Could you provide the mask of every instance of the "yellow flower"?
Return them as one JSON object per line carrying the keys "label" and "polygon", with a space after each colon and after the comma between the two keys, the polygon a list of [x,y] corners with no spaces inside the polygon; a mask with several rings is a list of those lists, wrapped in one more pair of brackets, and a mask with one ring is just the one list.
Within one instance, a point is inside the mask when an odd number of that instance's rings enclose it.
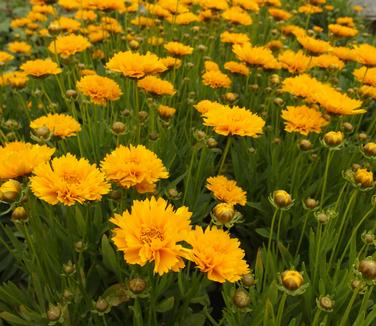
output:
{"label": "yellow flower", "polygon": [[96,75],[88,75],[83,77],[77,82],[76,86],[79,91],[85,95],[90,97],[91,101],[96,104],[100,105],[104,105],[108,100],[114,101],[119,99],[122,93],[120,88],[118,84],[113,80],[109,78]]}
{"label": "yellow flower", "polygon": [[158,109],[157,110],[160,117],[165,118],[167,119],[172,117],[175,114],[176,110],[177,109],[164,105],[159,105]]}
{"label": "yellow flower", "polygon": [[138,87],[143,89],[148,92],[159,95],[173,95],[177,92],[176,91],[171,83],[167,81],[161,79],[154,76],[147,76],[137,82]]}
{"label": "yellow flower", "polygon": [[202,76],[203,84],[212,88],[230,88],[232,84],[232,82],[230,78],[225,74],[220,71],[206,71]]}
{"label": "yellow flower", "polygon": [[356,54],[354,50],[346,47],[332,47],[332,50],[331,48],[330,53],[336,56],[340,59],[346,61],[355,61],[355,58]]}
{"label": "yellow flower", "polygon": [[89,21],[93,21],[96,20],[97,16],[97,15],[94,11],[90,10],[77,10],[75,14],[75,18],[79,20]]}
{"label": "yellow flower", "polygon": [[251,65],[259,65],[266,69],[279,69],[280,65],[273,55],[271,50],[267,48],[263,47],[252,47],[249,43],[241,44],[235,44],[232,49],[235,54],[240,60],[245,62]]}
{"label": "yellow flower", "polygon": [[247,26],[252,24],[252,19],[250,15],[244,10],[240,7],[232,7],[222,12],[222,17],[226,20],[236,24],[239,24]]}
{"label": "yellow flower", "polygon": [[287,20],[291,18],[292,16],[293,15],[284,10],[276,8],[269,8],[268,10],[269,14],[275,18],[277,20]]}
{"label": "yellow flower", "polygon": [[220,39],[222,43],[240,44],[249,43],[250,41],[250,40],[247,34],[241,33],[231,33],[227,31],[224,32],[220,34]]}
{"label": "yellow flower", "polygon": [[55,40],[51,42],[48,48],[52,53],[58,54],[63,58],[68,58],[76,53],[85,51],[89,47],[91,46],[90,42],[84,37],[80,35],[71,34],[64,36],[58,36]]}
{"label": "yellow flower", "polygon": [[48,114],[47,116],[43,116],[34,120],[30,124],[30,128],[37,129],[43,127],[47,127],[51,133],[55,136],[62,138],[73,136],[79,131],[81,130],[80,124],[73,118],[71,116],[63,114]]}
{"label": "yellow flower", "polygon": [[154,262],[154,273],[162,275],[170,271],[178,271],[185,266],[181,256],[185,256],[184,249],[180,243],[185,241],[190,231],[190,218],[192,214],[188,211],[187,207],[183,206],[176,210],[162,198],[157,198],[153,197],[150,199],[146,199],[142,201],[134,201],[130,212],[124,210],[123,215],[117,214],[109,220],[118,227],[114,229],[114,235],[112,239],[119,251],[123,252],[125,261],[129,264],[137,264],[143,266],[150,262]]}
{"label": "yellow flower", "polygon": [[52,155],[55,151],[55,148],[50,148],[44,145],[35,145],[28,143],[16,141],[14,142],[8,143],[1,147],[0,148],[0,179],[6,179],[15,178],[30,174],[36,166],[44,162],[49,160]]}
{"label": "yellow flower", "polygon": [[321,40],[316,39],[309,36],[298,36],[297,39],[300,44],[306,49],[314,53],[323,53],[327,52],[331,50],[331,46],[328,42]]}
{"label": "yellow flower", "polygon": [[66,31],[71,33],[79,30],[81,26],[80,22],[74,19],[67,17],[62,16],[58,19],[51,22],[49,26],[50,31],[51,30],[57,30],[55,31],[61,30]]}
{"label": "yellow flower", "polygon": [[171,16],[167,17],[167,19],[170,23],[174,23],[180,25],[187,25],[194,22],[198,22],[199,21],[199,17],[191,12],[185,12],[187,13],[182,13],[175,16],[176,17]]}
{"label": "yellow flower", "polygon": [[297,51],[299,52],[294,52],[291,50],[286,50],[279,55],[278,59],[282,66],[282,68],[287,69],[289,72],[294,73],[300,73],[304,72],[312,67],[312,57],[306,56],[302,50]]}
{"label": "yellow flower", "polygon": [[27,75],[30,75],[36,77],[43,77],[47,75],[55,75],[60,74],[62,70],[59,68],[58,64],[54,62],[50,59],[49,58],[47,59],[42,59],[30,60],[24,63],[20,66],[20,69],[24,71]]}
{"label": "yellow flower", "polygon": [[250,75],[249,74],[249,68],[244,64],[237,62],[233,61],[229,61],[224,64],[224,68],[227,70],[228,70],[233,73],[240,74],[246,76]]}
{"label": "yellow flower", "polygon": [[223,283],[227,281],[232,283],[240,280],[243,275],[249,273],[249,268],[247,263],[244,259],[245,253],[240,247],[239,239],[231,238],[229,233],[215,227],[207,227],[204,231],[200,226],[196,226],[195,229],[190,232],[187,242],[192,246],[192,248],[187,257],[197,265],[201,272],[206,273],[209,280]]}
{"label": "yellow flower", "polygon": [[138,16],[136,17],[130,21],[130,23],[136,26],[140,26],[151,27],[155,25],[155,20],[152,18],[147,17],[143,16]]}
{"label": "yellow flower", "polygon": [[178,42],[168,42],[168,43],[164,45],[164,47],[171,55],[180,56],[191,54],[193,52],[193,48],[191,47]]}
{"label": "yellow flower", "polygon": [[374,181],[373,172],[370,171],[364,168],[361,168],[357,169],[354,175],[354,181],[363,188],[366,188],[371,187],[374,185]]}
{"label": "yellow flower", "polygon": [[362,44],[354,47],[354,59],[358,62],[367,66],[376,66],[376,47],[373,46],[368,44]]}
{"label": "yellow flower", "polygon": [[173,67],[177,69],[181,66],[182,61],[180,59],[172,57],[168,56],[170,57],[161,58],[160,61],[167,69],[173,68]]}
{"label": "yellow flower", "polygon": [[313,57],[312,61],[312,65],[316,67],[324,68],[329,69],[339,69],[339,70],[343,69],[345,65],[343,61],[340,60],[337,56],[330,54],[323,54],[317,57]]}
{"label": "yellow flower", "polygon": [[220,175],[215,177],[208,177],[207,182],[206,188],[213,192],[214,197],[218,200],[226,203],[232,205],[238,204],[244,206],[246,203],[246,192],[236,184],[236,181],[227,179],[224,175]]}
{"label": "yellow flower", "polygon": [[6,52],[2,51],[0,51],[0,66],[5,63],[14,59],[14,56]]}
{"label": "yellow flower", "polygon": [[298,8],[298,12],[301,13],[308,14],[312,14],[321,13],[322,11],[322,9],[320,7],[311,5],[312,4],[305,4],[307,5],[303,5]]}
{"label": "yellow flower", "polygon": [[117,183],[122,187],[127,189],[131,187],[135,186],[137,191],[141,193],[149,192],[153,192],[156,186],[155,183],[161,179],[166,179],[169,175],[161,160],[157,156],[157,155],[142,145],[132,146],[126,147],[121,145],[114,150],[114,151],[107,155],[101,163],[102,170],[108,179]]}
{"label": "yellow flower", "polygon": [[232,3],[233,6],[239,6],[246,10],[249,10],[254,12],[257,13],[260,11],[260,7],[258,3],[263,4],[259,1],[240,0],[233,0]]}
{"label": "yellow flower", "polygon": [[337,24],[329,24],[328,27],[329,31],[335,35],[337,36],[344,37],[353,37],[357,35],[358,33],[358,31],[354,28],[344,26]]}
{"label": "yellow flower", "polygon": [[297,37],[302,37],[307,35],[306,32],[306,30],[301,27],[300,27],[296,25],[286,25],[288,26],[283,26],[282,29],[281,28],[283,34],[288,35],[292,34],[293,35]]}
{"label": "yellow flower", "polygon": [[0,75],[0,86],[7,85],[17,88],[21,88],[25,86],[28,80],[27,76],[24,72],[20,71],[10,71]]}
{"label": "yellow flower", "polygon": [[8,43],[8,49],[10,52],[17,53],[30,54],[32,50],[31,46],[25,42],[19,41],[13,41],[15,42]]}
{"label": "yellow flower", "polygon": [[106,68],[112,71],[122,73],[125,77],[139,78],[143,77],[148,74],[157,74],[167,70],[167,68],[156,55],[149,52],[145,55],[143,55],[129,51],[116,53],[109,61],[106,65]]}
{"label": "yellow flower", "polygon": [[292,270],[287,270],[282,273],[281,278],[283,286],[289,290],[292,291],[296,290],[301,287],[304,281],[302,274],[300,272]]}
{"label": "yellow flower", "polygon": [[285,121],[285,130],[288,132],[297,132],[303,135],[306,135],[311,132],[319,133],[321,132],[321,128],[327,125],[328,121],[323,118],[320,112],[314,109],[310,108],[306,106],[288,106],[286,110],[283,110],[281,115]]}
{"label": "yellow flower", "polygon": [[213,61],[210,60],[206,60],[204,63],[204,67],[206,72],[211,71],[220,71],[220,69],[218,65],[218,64]]}
{"label": "yellow flower", "polygon": [[336,23],[340,25],[344,25],[350,27],[355,27],[355,25],[354,21],[352,17],[348,17],[349,16],[345,17],[340,17],[336,19]]}
{"label": "yellow flower", "polygon": [[84,4],[84,8],[89,9],[95,9],[103,11],[111,11],[109,10],[117,11],[122,14],[125,10],[125,4],[123,0],[73,0],[76,2],[77,1],[80,8],[82,5],[82,1]]}
{"label": "yellow flower", "polygon": [[358,81],[362,83],[374,86],[376,86],[376,67],[374,68],[368,68],[364,66],[363,67],[356,69],[353,72],[353,74]]}
{"label": "yellow flower", "polygon": [[58,158],[54,158],[50,163],[46,162],[36,167],[33,172],[35,175],[30,178],[31,182],[31,189],[35,196],[47,202],[52,205],[62,203],[68,207],[77,203],[83,204],[86,201],[93,201],[100,200],[103,195],[107,194],[110,190],[110,185],[106,183],[104,174],[98,170],[95,164],[91,165],[85,158],[78,159],[70,153]]}
{"label": "yellow flower", "polygon": [[361,87],[360,88],[359,90],[362,95],[371,97],[372,98],[376,100],[376,87],[374,86],[369,86],[365,85]]}
{"label": "yellow flower", "polygon": [[202,114],[206,113],[211,110],[213,110],[220,109],[224,107],[224,105],[217,102],[215,102],[208,100],[203,100],[201,101],[195,105],[194,106],[195,109]]}
{"label": "yellow flower", "polygon": [[263,119],[244,108],[240,108],[236,106],[232,108],[228,106],[224,106],[224,107],[217,110],[210,110],[204,114],[204,125],[214,127],[214,131],[219,134],[227,136],[234,135],[256,137],[263,132],[262,130],[266,122]]}

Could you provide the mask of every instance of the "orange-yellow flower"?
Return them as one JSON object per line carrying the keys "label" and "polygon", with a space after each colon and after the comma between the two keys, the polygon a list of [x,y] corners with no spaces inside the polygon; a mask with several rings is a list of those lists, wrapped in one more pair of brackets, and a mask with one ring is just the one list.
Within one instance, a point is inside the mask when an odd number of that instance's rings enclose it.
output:
{"label": "orange-yellow flower", "polygon": [[240,7],[232,7],[222,12],[222,17],[226,20],[236,24],[239,24],[247,26],[252,24],[252,19],[250,15],[244,10]]}
{"label": "orange-yellow flower", "polygon": [[332,33],[337,36],[344,37],[353,37],[357,35],[358,33],[358,31],[354,28],[349,27],[340,25],[338,24],[329,24],[328,27],[329,31]]}
{"label": "orange-yellow flower", "polygon": [[30,128],[37,129],[43,127],[47,127],[52,134],[57,137],[64,138],[68,137],[73,136],[81,129],[80,125],[75,119],[68,115],[62,114],[49,114],[38,118],[30,122]]}
{"label": "orange-yellow flower", "polygon": [[249,74],[249,69],[245,64],[233,61],[229,61],[224,64],[224,68],[229,71],[236,74],[240,74],[246,76],[250,75]]}
{"label": "orange-yellow flower", "polygon": [[249,268],[247,263],[244,258],[245,254],[243,250],[241,249],[239,240],[235,238],[231,238],[229,233],[221,229],[214,227],[207,227],[204,231],[200,226],[196,226],[190,233],[187,241],[192,247],[188,254],[188,258],[194,262],[203,273],[207,273],[208,279],[214,281],[222,283],[226,281],[231,282],[236,282],[244,275],[249,273]]}
{"label": "orange-yellow flower", "polygon": [[343,69],[345,65],[343,61],[338,58],[337,56],[330,54],[322,54],[322,55],[315,57],[313,57],[312,61],[312,65],[316,67],[324,68],[329,69],[339,69],[339,70]]}
{"label": "orange-yellow flower", "polygon": [[241,108],[236,106],[232,108],[227,105],[217,110],[210,110],[203,114],[204,120],[204,125],[213,127],[215,132],[219,134],[227,136],[232,135],[256,137],[263,132],[262,130],[265,124],[265,121],[257,115],[251,112],[244,108]]}
{"label": "orange-yellow flower", "polygon": [[291,50],[286,50],[279,55],[278,59],[282,66],[282,68],[287,69],[289,72],[294,73],[300,73],[304,72],[308,70],[312,67],[312,57],[306,56],[302,50],[297,51],[299,52],[294,52]]}
{"label": "orange-yellow flower", "polygon": [[316,39],[312,37],[308,36],[304,35],[306,36],[298,36],[297,39],[300,44],[306,49],[314,53],[325,53],[331,50],[332,49],[331,44],[325,41]]}
{"label": "orange-yellow flower", "polygon": [[354,57],[356,61],[367,66],[376,66],[376,47],[373,46],[368,44],[362,44],[354,47]]}
{"label": "orange-yellow flower", "polygon": [[30,143],[15,141],[6,144],[0,148],[0,179],[4,179],[15,178],[30,174],[36,166],[46,161],[48,161],[55,151],[56,150],[45,145],[34,145]]}
{"label": "orange-yellow flower", "polygon": [[119,99],[122,93],[120,88],[118,84],[113,80],[109,78],[96,75],[88,75],[83,77],[77,82],[76,86],[79,91],[85,95],[90,97],[91,101],[96,104],[100,105],[104,105],[108,100],[114,101]]}
{"label": "orange-yellow flower", "polygon": [[127,189],[134,186],[138,192],[142,193],[155,191],[156,183],[161,179],[166,179],[169,175],[161,160],[157,156],[155,153],[149,150],[143,145],[132,146],[126,147],[121,145],[109,154],[108,153],[101,163],[102,170],[108,179],[117,183],[122,187]]}
{"label": "orange-yellow flower", "polygon": [[212,101],[208,100],[202,100],[195,105],[194,106],[195,109],[202,114],[203,114],[211,110],[213,110],[220,109],[224,107],[224,105],[217,102]]}
{"label": "orange-yellow flower", "polygon": [[50,59],[46,59],[42,59],[30,60],[24,63],[20,66],[20,69],[24,71],[27,75],[30,75],[36,77],[44,77],[48,75],[56,75],[60,73],[62,71],[58,64],[54,62]]}
{"label": "orange-yellow flower", "polygon": [[214,197],[218,200],[226,203],[232,205],[238,204],[244,206],[246,203],[246,193],[241,187],[237,186],[236,181],[227,179],[224,175],[220,175],[215,177],[208,177],[207,182],[206,188],[213,192]]}
{"label": "orange-yellow flower", "polygon": [[321,113],[316,110],[303,105],[304,106],[288,106],[287,109],[283,110],[281,114],[282,117],[285,121],[285,130],[288,132],[297,132],[303,135],[307,135],[311,132],[319,133],[321,132],[321,128],[327,125],[328,121],[324,119]]}
{"label": "orange-yellow flower", "polygon": [[6,52],[2,51],[0,51],[0,66],[5,63],[14,59],[14,56]]}
{"label": "orange-yellow flower", "polygon": [[10,87],[20,88],[24,87],[28,81],[28,77],[27,76],[24,72],[20,71],[10,71],[0,75],[0,86],[7,85],[12,86]]}
{"label": "orange-yellow flower", "polygon": [[202,76],[203,84],[212,88],[227,88],[231,87],[232,83],[231,79],[225,74],[220,71],[215,71],[211,70],[213,71],[206,71]]}
{"label": "orange-yellow flower", "polygon": [[91,46],[90,42],[84,37],[80,35],[69,34],[65,36],[58,36],[55,40],[51,42],[48,48],[52,53],[58,54],[63,58],[67,58],[77,53],[85,51],[89,47]]}
{"label": "orange-yellow flower", "polygon": [[11,52],[15,53],[30,54],[32,50],[31,46],[27,43],[22,41],[13,41],[15,42],[8,43],[8,50]]}
{"label": "orange-yellow flower", "polygon": [[356,69],[353,72],[353,74],[358,81],[362,83],[367,84],[374,86],[376,86],[376,67],[374,68],[368,68],[364,66],[363,67]]}
{"label": "orange-yellow flower", "polygon": [[266,69],[279,69],[280,65],[273,55],[271,50],[267,48],[263,47],[253,47],[248,43],[243,44],[235,44],[232,49],[235,54],[240,60],[245,62],[251,65],[259,65]]}
{"label": "orange-yellow flower", "polygon": [[176,92],[173,85],[170,82],[166,81],[154,76],[147,76],[137,82],[138,87],[143,89],[148,92],[158,95],[174,95]]}
{"label": "orange-yellow flower", "polygon": [[193,48],[191,47],[178,42],[168,42],[168,43],[164,45],[164,47],[171,55],[182,56],[191,54],[193,52]]}
{"label": "orange-yellow flower", "polygon": [[119,251],[123,252],[125,261],[129,264],[136,264],[143,266],[150,262],[154,262],[154,273],[162,275],[170,271],[178,271],[185,266],[182,258],[185,254],[184,249],[180,243],[186,240],[191,228],[190,223],[191,212],[184,206],[176,210],[162,198],[157,198],[153,197],[150,199],[146,199],[142,201],[134,201],[130,212],[125,211],[121,214],[117,214],[109,220],[118,227],[114,229],[114,235],[112,239]]}
{"label": "orange-yellow flower", "polygon": [[86,201],[93,201],[100,200],[103,195],[107,194],[110,190],[110,186],[105,180],[104,174],[98,170],[95,164],[91,165],[85,158],[78,159],[73,155],[69,153],[58,158],[54,158],[50,163],[46,162],[36,167],[33,172],[35,175],[30,178],[31,182],[31,189],[34,195],[52,205],[62,203],[68,207],[77,203],[83,204]]}
{"label": "orange-yellow flower", "polygon": [[222,43],[240,44],[249,43],[250,41],[250,40],[247,34],[241,33],[231,33],[227,31],[224,32],[220,34],[220,39]]}

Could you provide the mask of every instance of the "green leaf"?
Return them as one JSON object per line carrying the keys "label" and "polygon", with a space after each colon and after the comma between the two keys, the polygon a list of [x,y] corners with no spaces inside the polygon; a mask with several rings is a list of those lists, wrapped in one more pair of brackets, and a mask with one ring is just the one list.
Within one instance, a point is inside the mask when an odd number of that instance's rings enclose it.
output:
{"label": "green leaf", "polygon": [[21,325],[30,326],[30,322],[23,319],[15,315],[5,311],[0,313],[0,318],[6,321],[12,325],[12,326],[16,326]]}
{"label": "green leaf", "polygon": [[120,272],[117,260],[116,254],[108,239],[106,235],[102,236],[101,246],[101,250],[103,258],[103,262],[104,266],[114,272],[118,275],[120,275]]}
{"label": "green leaf", "polygon": [[170,297],[161,301],[155,308],[156,311],[161,313],[169,311],[173,308],[175,302],[175,298],[173,297],[174,296]]}

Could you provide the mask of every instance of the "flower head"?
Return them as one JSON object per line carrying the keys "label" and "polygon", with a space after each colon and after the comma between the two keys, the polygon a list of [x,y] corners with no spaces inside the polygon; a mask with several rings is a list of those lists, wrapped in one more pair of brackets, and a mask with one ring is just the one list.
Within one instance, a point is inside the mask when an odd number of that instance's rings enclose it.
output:
{"label": "flower head", "polygon": [[187,257],[197,265],[201,272],[206,273],[209,280],[211,280],[222,283],[226,281],[233,282],[240,280],[243,275],[249,273],[249,268],[247,263],[244,259],[245,253],[240,247],[239,240],[230,237],[229,233],[215,227],[207,227],[204,231],[199,225],[194,230],[190,232],[187,242],[193,247]]}
{"label": "flower head", "polygon": [[79,131],[81,130],[80,124],[73,118],[71,116],[63,114],[48,114],[45,116],[43,116],[34,120],[30,122],[30,128],[37,129],[43,127],[47,127],[50,132],[55,136],[62,138],[73,136]]}
{"label": "flower head", "polygon": [[30,60],[24,63],[20,66],[20,69],[26,73],[28,75],[30,75],[36,77],[43,77],[49,75],[56,75],[62,72],[61,68],[59,68],[58,64],[54,62],[50,59],[49,58],[47,59],[42,59]]}
{"label": "flower head", "polygon": [[206,71],[202,76],[203,84],[212,88],[227,88],[231,87],[232,83],[231,79],[225,74],[220,71],[216,71],[212,70],[210,71]]}
{"label": "flower head", "polygon": [[215,198],[220,201],[233,205],[239,204],[243,206],[246,204],[246,192],[240,187],[236,183],[236,181],[227,179],[224,175],[220,175],[215,177],[208,177],[207,182],[206,188],[211,191],[212,191]]}
{"label": "flower head", "polygon": [[246,62],[250,65],[257,65],[261,66],[266,69],[279,69],[280,65],[276,59],[273,55],[271,50],[265,47],[253,47],[248,43],[243,44],[237,44],[233,45],[233,51],[238,58],[242,61]]}
{"label": "flower head", "polygon": [[182,56],[191,54],[193,52],[193,48],[191,47],[178,42],[168,42],[168,43],[164,45],[164,47],[171,55]]}
{"label": "flower head", "polygon": [[13,41],[15,42],[8,43],[8,49],[10,52],[17,53],[30,54],[32,50],[31,46],[27,43],[22,41]]}
{"label": "flower head", "polygon": [[137,82],[138,87],[143,89],[148,92],[158,95],[174,95],[176,92],[173,85],[170,82],[166,81],[154,76],[147,76]]}
{"label": "flower head", "polygon": [[52,155],[55,151],[55,148],[50,148],[44,145],[35,145],[28,143],[16,141],[14,142],[8,143],[1,147],[0,148],[0,179],[4,179],[15,178],[29,174],[33,171],[35,167],[44,162],[49,160]]}
{"label": "flower head", "polygon": [[110,185],[105,182],[104,174],[99,171],[94,163],[92,166],[85,158],[78,159],[70,153],[58,158],[54,158],[51,163],[47,162],[40,165],[33,170],[34,176],[30,177],[31,183],[31,189],[34,195],[52,205],[62,203],[68,207],[77,203],[83,204],[86,201],[91,201],[100,200],[102,196],[110,191]]}
{"label": "flower head", "polygon": [[58,54],[63,58],[68,58],[76,53],[85,51],[89,47],[91,46],[90,42],[86,38],[80,35],[71,34],[63,36],[58,36],[55,40],[51,42],[48,48],[52,53]]}
{"label": "flower head", "polygon": [[115,182],[124,188],[129,188],[135,186],[137,190],[142,193],[154,191],[156,186],[155,183],[160,179],[168,178],[168,173],[161,160],[157,156],[157,155],[142,145],[139,145],[135,147],[131,145],[128,147],[121,145],[114,150],[114,151],[107,155],[101,163],[102,170],[106,175],[107,178]]}
{"label": "flower head", "polygon": [[123,252],[125,261],[130,264],[137,264],[143,266],[147,263],[154,262],[154,273],[162,275],[170,271],[177,271],[184,267],[184,263],[181,257],[184,255],[183,247],[180,243],[186,239],[190,230],[190,220],[191,214],[186,207],[183,206],[175,211],[171,205],[167,203],[164,199],[152,197],[143,201],[134,201],[130,212],[126,211],[121,215],[117,214],[109,220],[117,226],[114,230],[114,235],[112,239],[119,251]]}

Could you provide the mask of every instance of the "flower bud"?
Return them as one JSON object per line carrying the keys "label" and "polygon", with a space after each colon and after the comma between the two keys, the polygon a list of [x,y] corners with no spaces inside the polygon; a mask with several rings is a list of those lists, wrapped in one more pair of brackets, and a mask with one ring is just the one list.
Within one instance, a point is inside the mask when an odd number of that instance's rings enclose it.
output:
{"label": "flower bud", "polygon": [[232,205],[225,203],[218,203],[213,209],[213,213],[217,221],[218,221],[223,224],[225,224],[231,221],[233,218],[235,214],[235,211]]}
{"label": "flower bud", "polygon": [[316,200],[312,198],[307,198],[304,200],[304,204],[306,208],[310,209],[314,209],[318,206],[319,202]]}
{"label": "flower bud", "polygon": [[333,310],[335,302],[331,299],[331,297],[327,295],[325,296],[321,296],[317,301],[319,308],[325,311],[327,311],[329,312]]}
{"label": "flower bud", "polygon": [[151,132],[149,135],[149,139],[153,141],[157,140],[159,138],[159,134],[156,132]]}
{"label": "flower bud", "polygon": [[126,125],[123,122],[117,121],[112,124],[112,131],[116,134],[122,134],[124,133],[126,129]]}
{"label": "flower bud", "polygon": [[65,94],[67,96],[65,97],[71,98],[76,97],[77,93],[75,90],[71,89],[67,90]]}
{"label": "flower bud", "polygon": [[135,294],[139,294],[143,292],[146,288],[146,283],[144,279],[137,277],[132,279],[129,282],[129,289]]}
{"label": "flower bud", "polygon": [[61,315],[61,311],[60,307],[56,306],[50,306],[50,307],[47,312],[47,319],[50,321],[58,321],[60,319]]}
{"label": "flower bud", "polygon": [[284,272],[283,272],[281,276],[282,283],[285,288],[289,290],[295,290],[299,289],[302,285],[304,280],[302,275],[300,272],[292,270],[288,270]]}
{"label": "flower bud", "polygon": [[304,139],[299,142],[299,148],[303,151],[307,151],[312,149],[312,143],[308,140],[306,139]]}
{"label": "flower bud", "polygon": [[74,295],[73,294],[70,290],[66,289],[65,289],[63,293],[63,299],[66,301],[70,301],[72,300]]}
{"label": "flower bud", "polygon": [[110,191],[110,192],[108,196],[113,200],[120,200],[122,196],[121,192],[117,190],[114,190]]}
{"label": "flower bud", "polygon": [[200,140],[205,138],[206,137],[206,133],[203,131],[199,130],[196,132],[196,136],[198,140],[199,139]]}
{"label": "flower bud", "polygon": [[149,114],[147,113],[149,112],[144,111],[140,111],[138,114],[139,118],[141,121],[145,121],[147,118]]}
{"label": "flower bud", "polygon": [[0,187],[0,190],[2,194],[1,199],[2,201],[11,202],[15,201],[18,197],[20,193],[22,188],[20,183],[16,180],[10,179],[2,184]]}
{"label": "flower bud", "polygon": [[273,74],[270,79],[271,83],[274,84],[279,84],[280,80],[280,77],[278,75],[274,74]]}
{"label": "flower bud", "polygon": [[69,259],[68,263],[64,264],[63,265],[63,270],[66,275],[70,275],[74,273],[76,269],[74,264]]}
{"label": "flower bud", "polygon": [[172,199],[179,199],[180,197],[180,193],[174,188],[169,188],[167,191],[168,198],[169,196]]}
{"label": "flower bud", "polygon": [[376,261],[371,259],[365,259],[359,262],[358,270],[365,278],[370,279],[372,280],[376,278]]}
{"label": "flower bud", "polygon": [[362,132],[363,133],[359,133],[358,136],[358,140],[362,142],[367,140],[368,139],[368,135],[366,133]]}
{"label": "flower bud", "polygon": [[291,195],[284,190],[277,190],[273,192],[273,200],[275,204],[278,208],[285,208],[291,205],[292,204],[292,200]]}
{"label": "flower bud", "polygon": [[19,206],[21,207],[16,207],[12,213],[11,218],[16,221],[26,220],[27,218],[27,213],[25,209],[26,208]]}
{"label": "flower bud", "polygon": [[274,143],[272,144],[277,144],[277,145],[281,144],[282,141],[281,138],[277,137],[275,137],[272,142]]}
{"label": "flower bud", "polygon": [[85,243],[81,240],[77,241],[74,245],[75,251],[81,253],[79,252],[83,252],[87,247]]}
{"label": "flower bud", "polygon": [[363,188],[367,188],[372,186],[374,182],[373,173],[364,168],[360,168],[355,172],[354,177],[354,181]]}
{"label": "flower bud", "polygon": [[353,290],[359,289],[360,291],[363,287],[364,289],[365,284],[364,282],[358,279],[354,279],[351,283],[351,286]]}
{"label": "flower bud", "polygon": [[233,299],[233,303],[239,308],[245,308],[250,305],[251,301],[249,294],[244,290],[242,289],[237,289],[234,294]]}
{"label": "flower bud", "polygon": [[326,145],[330,147],[336,147],[342,144],[344,140],[344,136],[342,132],[338,131],[330,131],[325,134],[323,139]]}
{"label": "flower bud", "polygon": [[376,157],[376,143],[372,142],[370,142],[368,143],[363,146],[363,150],[365,154],[371,157]]}
{"label": "flower bud", "polygon": [[51,133],[48,127],[46,126],[42,126],[37,128],[33,131],[36,136],[41,139],[48,139],[50,137]]}
{"label": "flower bud", "polygon": [[109,303],[104,299],[100,297],[96,302],[95,305],[95,309],[99,312],[101,313],[106,312],[106,311],[109,307]]}
{"label": "flower bud", "polygon": [[207,143],[208,147],[211,148],[217,147],[218,143],[215,139],[211,137],[212,138],[208,138]]}
{"label": "flower bud", "polygon": [[243,275],[242,278],[242,282],[244,286],[249,287],[250,287],[256,284],[256,281],[253,274],[249,273],[250,274]]}
{"label": "flower bud", "polygon": [[284,104],[284,100],[281,98],[278,97],[274,99],[273,102],[278,105],[280,106]]}
{"label": "flower bud", "polygon": [[367,231],[369,232],[364,232],[362,235],[362,240],[366,245],[370,245],[376,243],[375,241],[376,239],[375,234],[371,231]]}
{"label": "flower bud", "polygon": [[344,122],[342,125],[343,128],[345,132],[352,132],[354,128],[352,124],[348,122]]}

